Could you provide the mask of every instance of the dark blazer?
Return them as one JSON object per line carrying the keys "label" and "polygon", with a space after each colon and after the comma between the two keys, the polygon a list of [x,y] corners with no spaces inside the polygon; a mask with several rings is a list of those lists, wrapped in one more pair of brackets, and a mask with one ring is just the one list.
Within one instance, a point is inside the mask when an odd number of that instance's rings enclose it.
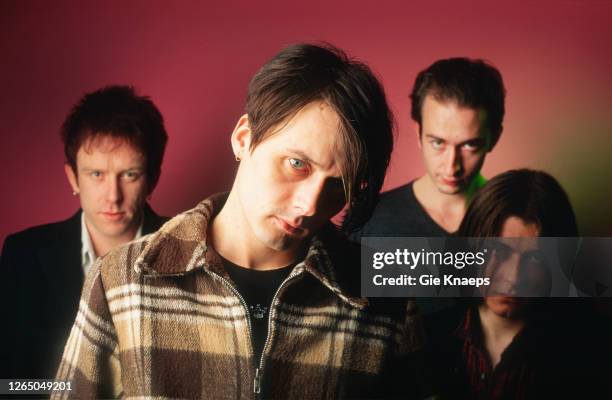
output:
{"label": "dark blazer", "polygon": [[[2,310],[2,339],[0,344],[0,378],[53,378],[62,356],[64,346],[75,318],[78,307],[84,277],[81,261],[81,210],[65,221],[33,227],[9,236],[5,240],[0,260],[0,310]],[[154,232],[169,218],[159,216],[146,204],[144,215],[142,235]]]}

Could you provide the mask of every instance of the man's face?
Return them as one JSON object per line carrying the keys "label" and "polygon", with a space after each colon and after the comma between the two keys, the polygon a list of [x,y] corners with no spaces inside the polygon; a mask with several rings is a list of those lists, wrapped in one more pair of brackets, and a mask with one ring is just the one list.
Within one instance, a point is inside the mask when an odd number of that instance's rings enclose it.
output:
{"label": "man's face", "polygon": [[122,239],[131,240],[135,234],[141,221],[143,208],[147,196],[146,163],[144,155],[138,150],[123,140],[115,139],[110,136],[104,136],[85,142],[79,149],[76,156],[77,173],[68,165],[64,166],[66,173],[73,190],[79,194],[80,200],[88,230],[93,237],[102,237],[112,240]]}
{"label": "man's face", "polygon": [[425,166],[428,177],[440,192],[446,194],[457,194],[465,191],[478,175],[485,159],[485,155],[489,151],[488,138],[484,123],[486,116],[484,111],[459,106],[455,101],[438,101],[432,95],[427,95],[423,103],[421,112],[422,118],[422,125],[416,126],[419,137],[419,146],[422,152]]}
{"label": "man's face", "polygon": [[539,230],[535,224],[526,222],[520,218],[512,216],[503,223],[499,247],[495,251],[490,262],[488,275],[491,276],[491,283],[484,299],[485,305],[496,314],[508,318],[519,317],[528,304],[528,298],[522,296],[534,296],[543,295],[548,287],[549,274],[539,255],[537,238]]}
{"label": "man's face", "polygon": [[237,191],[243,220],[250,236],[267,248],[279,251],[293,249],[320,228],[346,204],[340,170],[337,160],[340,120],[336,112],[324,102],[313,102],[302,109],[288,122],[279,124],[279,130],[263,140],[250,152],[249,148],[251,135],[247,117],[242,116],[231,139],[235,154],[242,159],[234,186]]}

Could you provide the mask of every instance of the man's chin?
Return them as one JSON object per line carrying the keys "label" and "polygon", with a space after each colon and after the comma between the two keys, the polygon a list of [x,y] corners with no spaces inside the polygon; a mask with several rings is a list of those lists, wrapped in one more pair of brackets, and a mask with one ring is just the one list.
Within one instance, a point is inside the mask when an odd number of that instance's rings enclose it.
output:
{"label": "man's chin", "polygon": [[437,187],[439,192],[448,195],[455,195],[460,193],[464,191],[462,186],[454,186],[442,184],[438,184]]}
{"label": "man's chin", "polygon": [[[100,232],[109,238],[117,238],[125,236],[129,233],[131,229],[131,225],[123,221],[116,221],[118,222],[100,224],[97,228],[99,232]],[[137,232],[134,230],[134,234]]]}
{"label": "man's chin", "polygon": [[280,230],[276,230],[273,232],[268,232],[259,236],[259,240],[267,247],[274,250],[279,251],[286,251],[296,247],[300,245],[306,238],[302,235],[307,232],[300,232],[300,234],[289,234]]}
{"label": "man's chin", "polygon": [[264,245],[269,248],[276,251],[285,251],[291,248],[295,241],[290,238],[283,235],[283,237],[269,238],[265,240],[260,240]]}
{"label": "man's chin", "polygon": [[496,314],[502,317],[511,319],[519,317],[525,307],[525,301],[521,298],[514,298],[506,296],[494,296],[486,299],[486,303],[488,308]]}

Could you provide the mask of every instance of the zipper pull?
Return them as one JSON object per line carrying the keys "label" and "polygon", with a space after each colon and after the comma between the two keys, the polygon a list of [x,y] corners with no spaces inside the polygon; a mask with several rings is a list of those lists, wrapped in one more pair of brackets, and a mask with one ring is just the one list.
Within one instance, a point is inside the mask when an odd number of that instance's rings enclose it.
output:
{"label": "zipper pull", "polygon": [[260,368],[256,368],[254,382],[254,393],[256,394],[260,394],[261,390],[261,372]]}

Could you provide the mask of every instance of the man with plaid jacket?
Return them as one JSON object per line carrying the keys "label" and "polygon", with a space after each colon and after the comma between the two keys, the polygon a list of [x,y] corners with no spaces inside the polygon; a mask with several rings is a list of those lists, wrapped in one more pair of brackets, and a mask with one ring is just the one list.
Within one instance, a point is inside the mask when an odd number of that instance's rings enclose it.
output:
{"label": "man with plaid jacket", "polygon": [[367,219],[383,182],[392,147],[393,120],[382,87],[366,65],[349,59],[341,50],[329,45],[300,44],[286,47],[256,73],[249,86],[245,115],[239,119],[230,140],[239,167],[230,194],[215,195],[169,221],[160,230],[107,255],[96,264],[85,285],[81,305],[56,378],[70,383],[70,390],[54,394],[58,397],[151,397],[237,399],[264,398],[334,398],[418,396],[415,379],[420,369],[414,364],[422,344],[421,328],[413,299],[368,299],[360,297],[360,248],[346,241],[329,220],[347,205],[345,227],[358,228]]}

